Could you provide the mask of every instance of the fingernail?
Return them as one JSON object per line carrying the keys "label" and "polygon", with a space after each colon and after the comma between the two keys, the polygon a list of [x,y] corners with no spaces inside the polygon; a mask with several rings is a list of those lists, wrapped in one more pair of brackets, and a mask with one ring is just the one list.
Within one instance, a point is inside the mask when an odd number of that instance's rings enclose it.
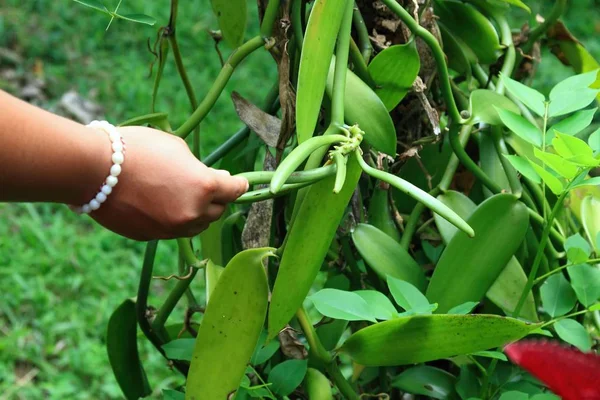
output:
{"label": "fingernail", "polygon": [[229,171],[225,170],[217,169],[213,169],[213,172],[219,175],[227,176],[231,176],[230,175]]}
{"label": "fingernail", "polygon": [[247,179],[243,178],[237,178],[244,181],[245,188],[243,193],[246,193],[248,191],[249,187],[249,183]]}

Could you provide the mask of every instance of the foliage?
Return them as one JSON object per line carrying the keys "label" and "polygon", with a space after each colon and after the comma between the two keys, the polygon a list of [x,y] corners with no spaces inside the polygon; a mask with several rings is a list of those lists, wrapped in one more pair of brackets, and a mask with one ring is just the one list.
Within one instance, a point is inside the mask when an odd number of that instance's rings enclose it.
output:
{"label": "foliage", "polygon": [[[555,84],[546,95],[522,83],[530,74],[522,54],[530,52],[537,38],[554,47],[550,29],[565,10],[564,1],[557,1],[544,24],[533,23],[530,39],[515,44],[506,14],[510,5],[528,9],[521,1],[433,1],[447,45],[444,49],[426,22],[416,23],[412,11],[391,0],[382,3],[412,33],[374,57],[366,26],[378,25],[351,1],[315,2],[311,9],[301,0],[293,1],[289,10],[280,10],[280,2],[272,0],[262,9],[259,33],[245,31],[246,7],[230,8],[222,15],[223,2],[211,2],[226,40],[236,46],[215,79],[203,79],[210,87],[198,103],[177,44],[186,15],[178,13],[178,2],[173,0],[168,25],[159,30],[157,41],[160,51],[149,112],[171,110],[161,101],[166,67],[173,58],[194,111],[183,123],[167,116],[175,135],[192,140],[194,152],[204,155],[209,147],[195,128],[212,114],[230,78],[248,67],[240,63],[262,49],[270,52],[279,70],[279,81],[271,80],[274,88],[253,112],[259,119],[267,113],[282,119],[275,147],[244,128],[203,159],[247,178],[252,186],[199,240],[177,239],[179,258],[171,254],[171,271],[181,275],[168,293],[149,298],[151,277],[156,274],[157,241],[147,243],[135,303],[125,298],[111,318],[107,339],[113,370],[128,399],[148,392],[144,359],[138,356],[131,320],[134,313],[145,343],[150,342],[186,380],[185,385],[164,392],[164,398],[224,398],[236,390],[238,398],[286,398],[308,394],[313,398],[359,398],[359,394],[408,392],[437,398],[535,398],[548,390],[516,369],[501,352],[504,345],[530,335],[549,335],[588,352],[594,344],[591,334],[598,332],[598,228],[596,207],[598,178],[588,176],[600,163],[597,135],[591,127],[596,109],[588,108],[598,98],[598,69],[579,71],[583,63],[554,49],[563,62],[571,63],[577,74]],[[420,182],[434,161],[439,164],[438,179]],[[154,115],[139,119],[171,132],[169,125]],[[417,202],[400,216],[399,193]],[[418,170],[402,168],[423,147]],[[406,58],[408,69],[396,77],[388,71]],[[464,184],[456,170],[463,164],[468,183]],[[445,51],[461,62],[447,64]],[[192,320],[195,313],[203,314],[198,328]],[[173,330],[165,324],[171,315],[176,322]],[[185,313],[176,307],[186,295]],[[276,165],[275,171],[262,171],[264,165]],[[256,221],[270,227],[256,231]],[[408,152],[396,146],[407,142]]]}

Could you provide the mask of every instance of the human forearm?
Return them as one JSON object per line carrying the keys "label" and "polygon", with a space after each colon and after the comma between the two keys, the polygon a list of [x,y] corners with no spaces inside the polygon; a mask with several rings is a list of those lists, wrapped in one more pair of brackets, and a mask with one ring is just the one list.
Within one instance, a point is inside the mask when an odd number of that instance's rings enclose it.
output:
{"label": "human forearm", "polygon": [[91,199],[107,175],[110,167],[110,143],[107,136],[98,130],[87,127],[28,104],[0,91],[0,201],[55,202],[78,205],[85,203]]}

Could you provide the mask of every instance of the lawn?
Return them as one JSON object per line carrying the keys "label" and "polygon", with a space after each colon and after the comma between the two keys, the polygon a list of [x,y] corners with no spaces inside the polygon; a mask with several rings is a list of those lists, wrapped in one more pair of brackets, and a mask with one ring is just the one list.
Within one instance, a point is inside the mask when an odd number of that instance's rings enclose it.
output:
{"label": "lawn", "polygon": [[[0,399],[104,399],[121,398],[119,389],[112,376],[104,345],[104,334],[110,313],[122,300],[135,295],[144,248],[143,244],[124,239],[103,229],[87,218],[74,215],[61,205],[0,204],[0,280],[2,292],[0,299]],[[117,21],[105,32],[108,18],[72,1],[3,0],[0,4],[0,47],[13,49],[24,61],[12,67],[17,73],[32,72],[46,82],[47,101],[42,106],[52,109],[61,95],[71,88],[104,106],[106,119],[115,123],[149,111],[152,82],[149,72],[153,57],[147,49],[146,40],[154,41],[157,28]],[[204,156],[241,126],[229,96],[234,89],[258,104],[276,78],[276,72],[269,53],[261,50],[251,56],[235,74],[212,112],[202,124]],[[190,77],[201,100],[221,67],[208,29],[218,29],[208,0],[181,0],[178,36]],[[169,62],[166,68],[157,105],[157,110],[168,112],[171,124],[175,127],[181,124],[190,113],[190,106],[173,64]],[[600,42],[594,39],[600,29],[593,11],[600,7],[597,0],[576,0],[566,16],[568,26],[598,58],[600,54]],[[168,369],[159,355],[145,345],[142,354],[157,396],[161,388],[180,384],[182,380]],[[124,0],[121,6],[123,12],[141,12],[151,15],[164,25],[168,17],[169,1]],[[155,274],[168,275],[177,269],[174,242],[165,242],[160,244]],[[549,67],[534,82],[536,86],[543,88],[569,74],[570,70],[544,54],[555,67]],[[249,1],[249,37],[257,31],[255,1]],[[547,10],[550,1],[531,2],[534,11]],[[153,293],[160,295],[162,286],[174,284],[158,282]],[[106,0],[105,5],[114,7],[118,1]],[[155,296],[150,302],[158,307],[160,299]],[[232,50],[221,44],[222,51],[226,55]],[[0,67],[6,67],[8,62],[0,57]],[[0,87],[9,88],[0,76]]]}

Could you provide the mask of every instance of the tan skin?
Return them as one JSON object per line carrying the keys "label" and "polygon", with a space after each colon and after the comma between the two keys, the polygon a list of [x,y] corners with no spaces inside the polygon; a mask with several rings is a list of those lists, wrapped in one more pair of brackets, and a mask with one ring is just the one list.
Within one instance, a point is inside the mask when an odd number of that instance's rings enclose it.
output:
{"label": "tan skin", "polygon": [[[221,216],[228,204],[247,191],[248,183],[245,179],[231,176],[227,171],[209,168],[196,159],[182,139],[154,129],[137,126],[118,128],[126,144],[125,161],[117,186],[99,210],[91,212],[90,216],[106,228],[123,236],[137,240],[166,239],[196,235]],[[103,131],[90,128],[33,106],[0,91],[0,202],[52,202],[82,206],[94,197],[109,172],[111,164],[111,150],[109,137]]]}

